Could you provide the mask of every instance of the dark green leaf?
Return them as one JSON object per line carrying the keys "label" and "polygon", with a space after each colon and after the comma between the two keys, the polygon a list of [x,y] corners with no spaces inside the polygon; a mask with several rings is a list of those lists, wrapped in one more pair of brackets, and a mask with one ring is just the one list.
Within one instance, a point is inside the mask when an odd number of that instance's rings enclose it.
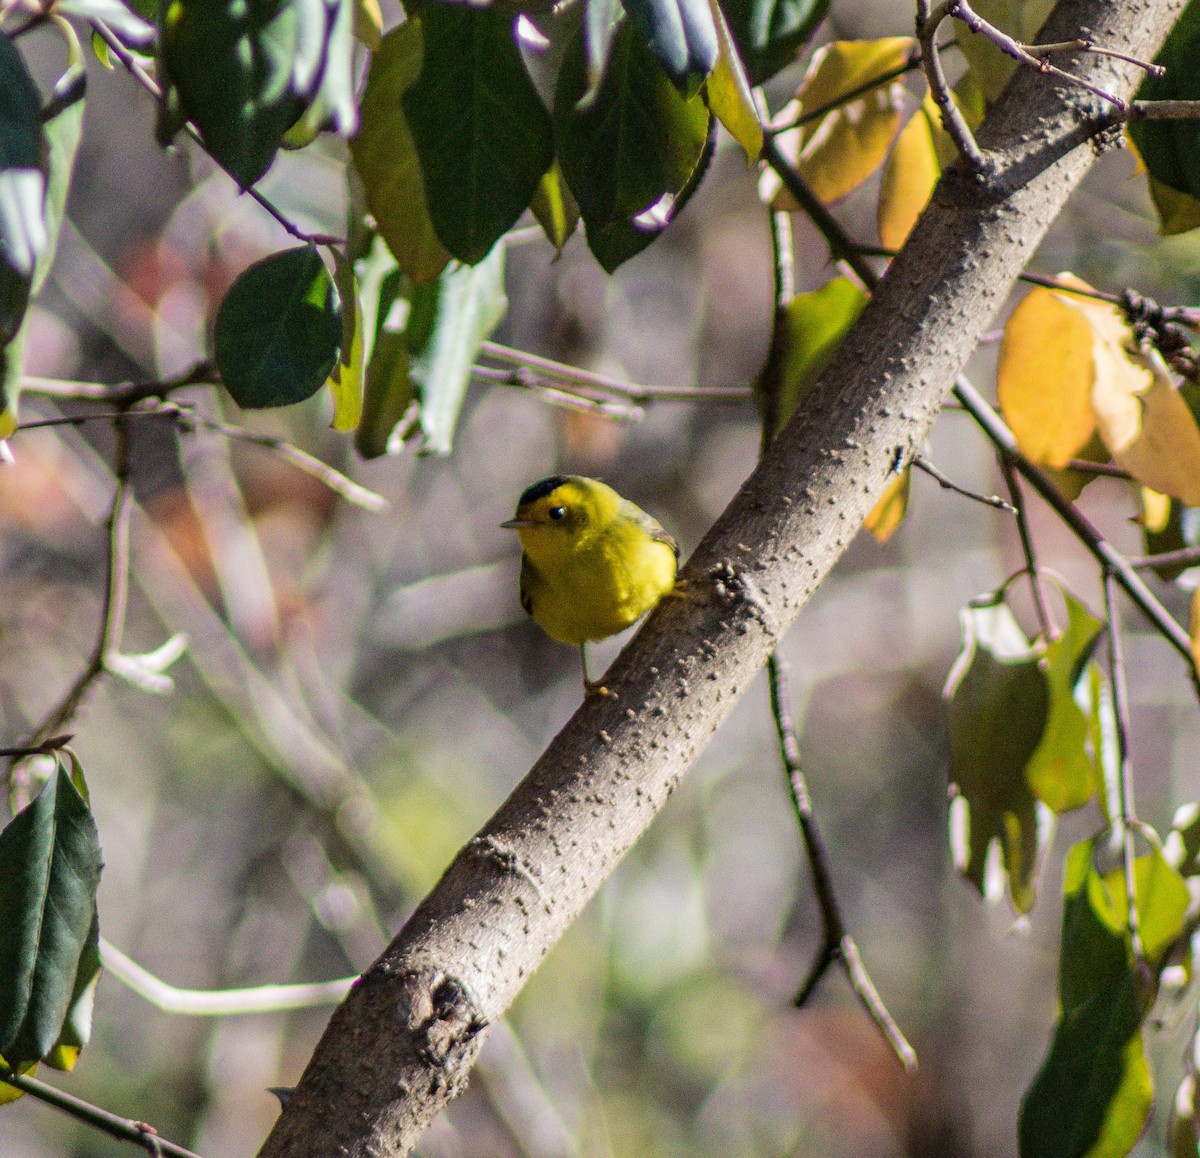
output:
{"label": "dark green leaf", "polygon": [[624,0],[624,5],[632,23],[640,33],[663,68],[678,88],[688,96],[695,94],[716,63],[718,52],[717,32],[707,0]]}
{"label": "dark green leaf", "polygon": [[701,97],[684,98],[627,22],[618,29],[609,65],[595,99],[583,109],[579,103],[588,88],[583,48],[576,43],[564,60],[555,97],[555,128],[559,159],[563,174],[580,207],[590,248],[608,272],[653,241],[695,188],[709,142],[711,116]]}
{"label": "dark green leaf", "polygon": [[964,644],[948,680],[952,791],[965,805],[966,838],[956,850],[959,870],[983,893],[988,854],[993,842],[1000,843],[1012,903],[1018,912],[1027,912],[1034,901],[1033,880],[1039,849],[1035,802],[1024,771],[1043,734],[1049,707],[1048,686],[1037,657],[1004,603],[994,600],[969,606],[961,613]]}
{"label": "dark green leaf", "polygon": [[[409,371],[409,356],[404,333],[384,332],[376,342],[373,355],[367,371],[362,418],[355,434],[355,446],[361,456],[368,459],[381,456],[389,451],[390,440],[415,400],[415,389]],[[399,431],[399,442],[403,442],[409,431]]]}
{"label": "dark green leaf", "polygon": [[73,1070],[81,1050],[90,1041],[95,993],[101,970],[98,914],[94,913],[92,924],[81,954],[69,1008],[59,1039],[44,1059],[47,1065],[63,1071]]}
{"label": "dark green leaf", "polygon": [[587,86],[582,102],[588,104],[598,90],[610,56],[614,35],[624,13],[620,0],[586,0],[583,25],[583,44],[586,64]]}
{"label": "dark green leaf", "polygon": [[793,61],[829,9],[830,0],[723,0],[722,7],[751,81],[755,85],[762,84]]}
{"label": "dark green leaf", "polygon": [[248,268],[230,288],[218,311],[215,327],[215,358],[225,386],[240,407],[261,408],[289,405],[310,397],[325,381],[337,360],[341,331],[341,314],[329,273],[314,247],[306,245],[269,256]]}
{"label": "dark green leaf", "polygon": [[1019,1126],[1020,1158],[1115,1158],[1128,1153],[1142,1132],[1152,1101],[1152,1087],[1140,1030],[1144,1013],[1133,973],[1125,972],[1059,1019],[1048,1056],[1022,1103]]}
{"label": "dark green leaf", "polygon": [[[1200,121],[1186,120],[1140,120],[1129,123],[1128,131],[1150,175],[1173,190],[1200,197]],[[1192,0],[1179,18],[1155,60],[1167,70],[1163,77],[1146,75],[1135,96],[1140,100],[1200,100],[1200,2]]]}
{"label": "dark green leaf", "polygon": [[1064,867],[1064,901],[1059,969],[1059,995],[1061,1008],[1065,1014],[1077,1010],[1098,992],[1115,982],[1128,972],[1130,957],[1126,929],[1112,926],[1110,905],[1104,895],[1103,882],[1093,865],[1096,840],[1085,840],[1074,845],[1068,853]]}
{"label": "dark green leaf", "polygon": [[[160,52],[167,79],[164,100],[178,99],[179,115],[194,122],[211,154],[246,188],[268,169],[286,132],[315,98],[324,72],[330,27],[325,0],[221,0],[173,0],[164,18]],[[168,118],[168,130],[178,118]]]}
{"label": "dark green leaf", "polygon": [[59,1039],[77,996],[76,983],[95,917],[95,899],[102,863],[98,834],[91,813],[61,765],[39,794],[0,834],[0,1053],[11,1066],[42,1058],[52,1050]]}
{"label": "dark green leaf", "polygon": [[514,37],[512,16],[494,8],[479,8],[467,5],[423,5],[420,20],[424,51],[420,75],[402,97],[403,108],[419,157],[430,215],[441,242],[451,254],[468,263],[480,262],[523,212],[555,156],[551,121],[524,67]]}
{"label": "dark green leaf", "polygon": [[354,166],[362,182],[366,204],[375,218],[380,232],[405,273],[418,284],[436,277],[450,259],[435,232],[427,207],[420,163],[400,99],[415,80],[421,66],[422,48],[421,22],[410,20],[387,33],[378,52],[373,54],[362,102],[361,128],[350,144]]}
{"label": "dark green leaf", "polygon": [[451,266],[436,280],[415,289],[406,334],[411,357],[410,370],[420,395],[420,423],[424,439],[424,452],[448,455],[470,375],[479,347],[503,317],[508,305],[504,290],[505,252],[502,242],[476,266]]}
{"label": "dark green leaf", "polygon": [[1048,718],[1042,738],[1026,769],[1026,778],[1035,797],[1059,814],[1082,806],[1091,798],[1096,786],[1095,769],[1088,746],[1088,718],[1078,699],[1087,697],[1088,689],[1080,685],[1088,659],[1103,629],[1103,624],[1069,593],[1064,591],[1063,596],[1068,612],[1068,625],[1064,634],[1047,646],[1045,653],[1045,674],[1050,697]]}

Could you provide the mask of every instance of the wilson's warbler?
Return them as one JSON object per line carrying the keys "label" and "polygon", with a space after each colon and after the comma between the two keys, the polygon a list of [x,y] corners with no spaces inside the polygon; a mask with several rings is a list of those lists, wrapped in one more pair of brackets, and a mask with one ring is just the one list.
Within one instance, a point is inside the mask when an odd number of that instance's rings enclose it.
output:
{"label": "wilson's warbler", "polygon": [[602,482],[581,476],[551,476],[527,488],[519,500],[515,517],[500,525],[517,530],[523,550],[519,590],[522,606],[551,638],[581,647],[585,688],[588,693],[606,692],[587,678],[586,642],[611,636],[631,625],[674,588],[679,550],[675,541],[655,519]]}

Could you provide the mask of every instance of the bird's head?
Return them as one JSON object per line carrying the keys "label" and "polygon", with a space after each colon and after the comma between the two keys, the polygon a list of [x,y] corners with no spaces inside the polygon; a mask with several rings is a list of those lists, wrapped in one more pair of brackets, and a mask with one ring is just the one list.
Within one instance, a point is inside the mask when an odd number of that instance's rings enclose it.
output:
{"label": "bird's head", "polygon": [[500,525],[506,528],[516,529],[524,546],[528,548],[531,542],[553,539],[576,539],[603,527],[615,517],[620,501],[619,495],[605,484],[582,476],[551,476],[532,485],[520,496],[515,516]]}

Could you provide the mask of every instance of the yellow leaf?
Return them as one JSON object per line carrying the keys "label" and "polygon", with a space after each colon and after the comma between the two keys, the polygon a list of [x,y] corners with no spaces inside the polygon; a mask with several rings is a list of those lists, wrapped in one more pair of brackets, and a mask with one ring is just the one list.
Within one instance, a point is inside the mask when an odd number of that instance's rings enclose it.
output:
{"label": "yellow leaf", "polygon": [[563,178],[559,165],[556,160],[541,180],[531,200],[529,208],[558,254],[577,227],[580,215],[578,206]]}
{"label": "yellow leaf", "polygon": [[352,262],[336,247],[332,250],[335,266],[335,280],[342,306],[342,337],[339,359],[326,382],[334,397],[335,410],[332,426],[337,431],[351,431],[357,428],[362,416],[365,375],[362,310]]}
{"label": "yellow leaf", "polygon": [[1097,424],[1092,407],[1092,389],[1095,378],[1094,337],[1087,318],[1064,295],[1036,286],[1018,305],[1006,324],[999,356],[997,383],[999,403],[1023,453],[1034,462],[1061,469],[1088,443]]}
{"label": "yellow leaf", "polygon": [[763,131],[758,111],[752,96],[751,87],[731,33],[717,0],[709,0],[718,39],[718,58],[713,70],[705,81],[705,98],[710,110],[741,146],[746,154],[748,165],[758,158],[763,146]]}
{"label": "yellow leaf", "polygon": [[1197,587],[1193,594],[1191,605],[1190,625],[1189,629],[1191,657],[1195,666],[1200,670],[1200,587]]}
{"label": "yellow leaf", "polygon": [[[794,163],[819,198],[828,203],[844,197],[874,173],[883,162],[900,125],[905,90],[901,78],[883,79],[906,63],[916,44],[911,38],[895,37],[875,40],[834,42],[817,51],[797,95],[800,109],[813,111],[832,106],[823,115],[775,138],[780,148]],[[763,181],[762,195],[776,210],[797,210],[795,201],[771,175]],[[846,95],[870,83],[880,77],[878,85],[846,103],[839,103]]]}
{"label": "yellow leaf", "polygon": [[879,500],[864,521],[864,526],[881,544],[886,543],[905,517],[910,494],[911,468],[906,468],[888,486]]}
{"label": "yellow leaf", "polygon": [[932,114],[927,106],[932,103],[929,97],[900,133],[883,171],[878,210],[878,228],[882,244],[889,249],[900,249],[929,199],[940,176],[941,169],[934,140],[936,112]]}
{"label": "yellow leaf", "polygon": [[1167,527],[1171,513],[1171,497],[1143,486],[1140,489],[1141,514],[1138,521],[1149,533],[1162,533]]}
{"label": "yellow leaf", "polygon": [[356,38],[372,52],[378,51],[382,40],[383,19],[378,0],[357,0],[355,8],[355,21],[354,30]]}
{"label": "yellow leaf", "polygon": [[1114,461],[1140,482],[1158,492],[1179,499],[1186,507],[1200,506],[1200,432],[1190,410],[1174,385],[1160,357],[1155,357],[1151,386],[1132,400],[1140,409],[1140,430],[1124,449],[1112,448]]}

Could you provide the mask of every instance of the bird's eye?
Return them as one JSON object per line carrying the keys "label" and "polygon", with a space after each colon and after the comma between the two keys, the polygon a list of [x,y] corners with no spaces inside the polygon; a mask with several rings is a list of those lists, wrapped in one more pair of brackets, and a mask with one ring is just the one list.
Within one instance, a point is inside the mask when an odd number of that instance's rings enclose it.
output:
{"label": "bird's eye", "polygon": [[548,517],[553,521],[560,521],[566,517],[566,509],[561,506],[556,506],[548,509]]}

